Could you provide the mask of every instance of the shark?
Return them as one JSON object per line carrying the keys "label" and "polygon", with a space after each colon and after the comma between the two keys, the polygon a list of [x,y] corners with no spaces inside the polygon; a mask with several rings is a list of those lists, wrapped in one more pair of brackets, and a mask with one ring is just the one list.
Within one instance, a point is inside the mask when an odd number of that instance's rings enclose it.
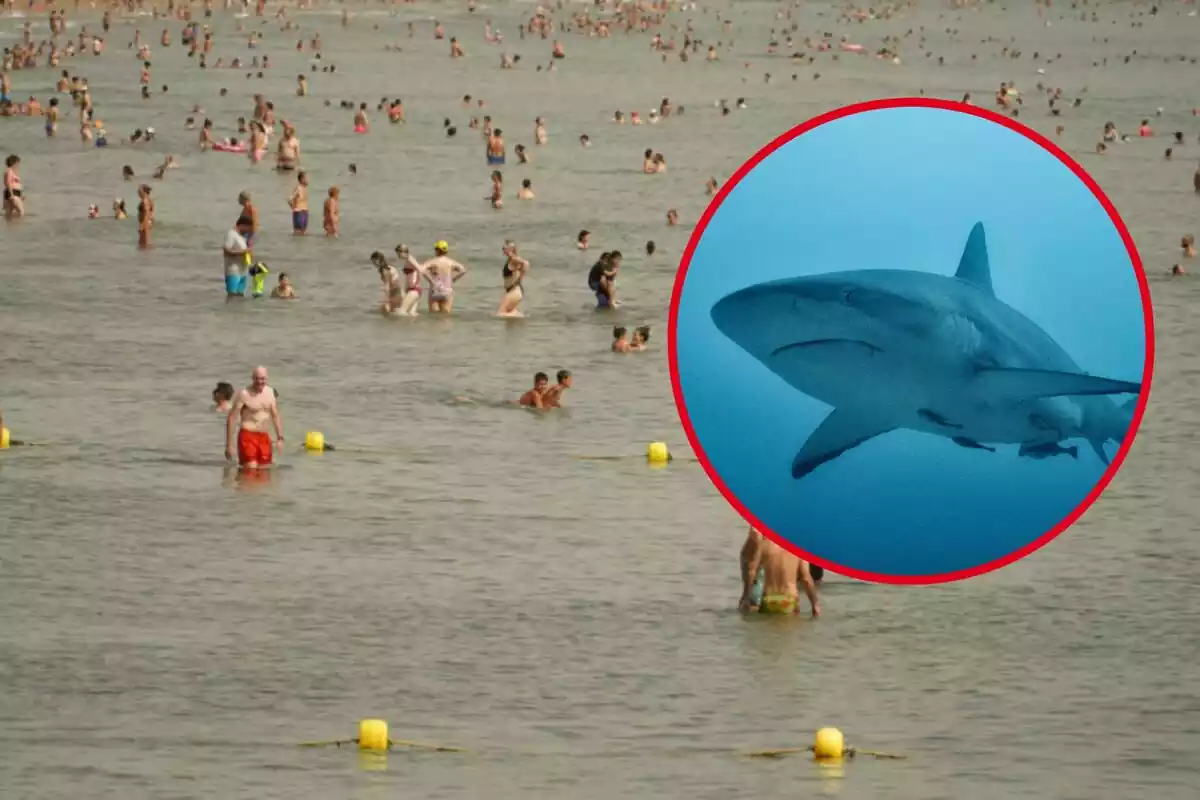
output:
{"label": "shark", "polygon": [[[954,276],[898,269],[842,271],[766,282],[732,292],[712,305],[711,319],[720,332],[794,389],[833,408],[800,448],[791,465],[792,478],[801,479],[861,444],[893,431],[906,430],[942,437],[968,449],[995,452],[1004,445],[1016,445],[1017,458],[1040,459],[1064,456],[1077,460],[1079,448],[1062,444],[1073,439],[1085,440],[1101,463],[1108,465],[1107,442],[1122,442],[1131,425],[1142,382],[1088,374],[1036,323],[995,296],[985,228],[981,221],[971,229]],[[1136,395],[1121,404],[1113,397]]]}

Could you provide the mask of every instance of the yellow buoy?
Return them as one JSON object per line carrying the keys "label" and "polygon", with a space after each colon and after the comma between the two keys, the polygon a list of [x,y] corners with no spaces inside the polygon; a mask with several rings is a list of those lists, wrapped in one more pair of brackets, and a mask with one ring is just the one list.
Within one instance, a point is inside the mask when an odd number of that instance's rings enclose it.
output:
{"label": "yellow buoy", "polygon": [[320,452],[325,449],[325,440],[322,432],[312,431],[305,434],[304,446],[306,450]]}
{"label": "yellow buoy", "polygon": [[822,728],[815,733],[813,752],[816,759],[835,759],[842,758],[844,754],[844,738],[842,732],[835,728]]}
{"label": "yellow buoy", "polygon": [[647,454],[648,461],[652,464],[666,464],[670,459],[670,455],[669,450],[666,444],[662,442],[653,442],[648,445]]}
{"label": "yellow buoy", "polygon": [[377,719],[365,719],[360,722],[358,740],[360,750],[379,751],[385,751],[389,749],[388,726],[386,721]]}
{"label": "yellow buoy", "polygon": [[0,449],[8,449],[10,446],[10,431],[6,428],[0,428]]}

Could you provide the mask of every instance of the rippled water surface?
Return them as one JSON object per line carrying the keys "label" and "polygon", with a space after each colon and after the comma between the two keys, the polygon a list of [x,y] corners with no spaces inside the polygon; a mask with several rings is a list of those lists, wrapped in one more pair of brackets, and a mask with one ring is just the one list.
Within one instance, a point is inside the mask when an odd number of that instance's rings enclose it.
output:
{"label": "rippled water surface", "polygon": [[[838,23],[826,4],[810,3],[796,16],[803,34],[829,31],[870,45],[925,25],[928,60],[913,36],[902,43],[903,65],[854,56],[810,64],[763,56],[775,5],[736,3],[734,45],[720,63],[660,61],[645,36],[562,37],[570,57],[546,73],[550,42],[517,38],[517,18],[531,6],[354,6],[349,28],[338,25],[339,7],[296,15],[305,31],[321,30],[334,75],[317,72],[273,21],[261,26],[272,65],[261,81],[237,70],[197,70],[178,45],[153,52],[153,100],[138,99],[138,63],[126,49],[136,20],[117,19],[104,57],[76,57],[68,68],[88,77],[110,135],[154,125],[160,138],[143,148],[82,149],[71,131],[47,142],[36,120],[0,118],[0,151],[21,153],[30,217],[0,232],[0,404],[16,437],[46,443],[0,456],[0,795],[7,797],[722,797],[839,794],[847,798],[1194,797],[1200,782],[1200,651],[1193,597],[1200,560],[1192,482],[1200,363],[1190,316],[1200,288],[1163,277],[1200,212],[1190,179],[1199,154],[1195,65],[1175,57],[1193,52],[1200,26],[1189,5],[1104,5],[1096,23],[1049,14],[1049,28],[1024,3],[959,14],[934,3],[862,26]],[[819,624],[740,619],[736,557],[744,527],[693,462],[650,471],[639,456],[657,438],[686,451],[671,397],[663,339],[671,281],[711,175],[721,178],[791,124],[850,101],[897,93],[987,99],[999,81],[1012,79],[1028,98],[1021,120],[1058,139],[1096,176],[1127,219],[1151,274],[1160,346],[1152,404],[1127,465],[1100,503],[1068,534],[1018,565],[964,584],[906,590],[829,577]],[[228,136],[258,90],[298,124],[315,195],[343,188],[342,239],[289,236],[286,178],[233,155],[197,153],[182,119],[198,103]],[[242,384],[261,362],[280,392],[290,451],[269,484],[245,484],[222,473],[221,422],[206,405],[217,379]],[[371,312],[381,290],[366,255],[405,240],[423,254],[440,237],[469,268],[452,319],[386,320]],[[251,191],[263,214],[259,255],[294,278],[301,301],[223,303],[219,246],[240,190]],[[622,323],[655,325],[651,353],[620,358],[607,351],[613,317],[593,313],[574,233],[588,227],[596,248],[624,250]],[[481,97],[508,141],[534,150],[534,164],[504,169],[510,200],[498,214],[485,203],[489,169],[460,97]],[[137,252],[134,223],[84,219],[87,204],[136,203],[122,164],[145,176],[170,152],[182,166],[154,185],[159,219],[153,251]],[[802,745],[824,724],[840,726],[853,744],[910,756],[823,770],[804,759],[747,761],[745,749]],[[298,749],[299,741],[350,737],[359,718],[387,718],[393,737],[463,745],[467,754],[395,752],[380,763],[344,749]],[[516,238],[532,262],[524,322],[495,320],[503,238]],[[537,371],[566,367],[577,376],[566,411],[542,417],[507,407]],[[354,137],[340,100],[376,102],[403,96],[410,122]],[[1149,116],[1161,134],[1182,129],[1188,142],[1164,160],[1165,136],[1090,155],[1104,120],[1130,131]],[[613,109],[647,111],[665,95],[687,112],[658,126],[611,126]],[[14,72],[14,96],[52,94],[53,70]],[[247,55],[228,12],[216,12],[217,56]],[[1040,80],[1086,102],[1054,119],[1034,86]],[[708,11],[675,12],[706,41],[728,40]],[[436,14],[470,56],[453,62],[429,31]],[[311,457],[297,451],[304,430],[322,430],[340,451]],[[666,175],[639,174],[646,146],[667,154]],[[987,38],[1016,39],[1023,56],[1007,61]],[[846,164],[846,180],[903,197]],[[749,107],[722,118],[713,101],[741,96]],[[512,196],[520,178],[531,178],[538,199],[522,204]],[[506,33],[504,48],[482,42],[488,17]],[[551,141],[535,149],[531,125],[545,116]],[[525,56],[516,71],[498,70],[502,48]],[[20,19],[0,18],[5,44],[19,35]],[[293,96],[299,72],[310,75],[311,97]],[[678,207],[683,226],[665,226],[666,208]],[[136,21],[155,43],[162,22]],[[455,140],[442,135],[445,116],[460,127]]]}

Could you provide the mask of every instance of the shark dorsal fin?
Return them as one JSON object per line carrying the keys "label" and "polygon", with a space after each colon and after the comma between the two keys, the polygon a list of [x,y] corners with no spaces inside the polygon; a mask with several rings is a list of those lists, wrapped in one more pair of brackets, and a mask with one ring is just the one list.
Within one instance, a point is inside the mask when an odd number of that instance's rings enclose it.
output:
{"label": "shark dorsal fin", "polygon": [[994,295],[992,284],[985,231],[983,225],[980,221],[973,226],[965,247],[956,273],[956,277],[981,289],[990,295]]}

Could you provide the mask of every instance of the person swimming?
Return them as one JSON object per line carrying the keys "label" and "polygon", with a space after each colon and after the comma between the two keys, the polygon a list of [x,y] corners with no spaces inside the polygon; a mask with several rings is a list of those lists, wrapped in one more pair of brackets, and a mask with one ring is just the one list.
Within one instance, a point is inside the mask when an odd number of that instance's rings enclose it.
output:
{"label": "person swimming", "polygon": [[370,255],[370,261],[377,269],[384,288],[384,300],[379,309],[385,314],[400,310],[403,298],[403,291],[398,271],[392,266],[388,264],[382,252],[376,251]]}
{"label": "person swimming", "polygon": [[231,383],[225,382],[218,382],[212,392],[213,410],[219,413],[228,413],[232,407],[231,405],[234,394],[234,389]]}
{"label": "person swimming", "polygon": [[611,347],[612,352],[626,353],[630,352],[630,344],[626,339],[627,329],[622,326],[614,326],[613,333],[614,340]]}
{"label": "person swimming", "polygon": [[544,396],[548,388],[549,376],[543,372],[537,372],[534,377],[534,383],[533,387],[521,396],[518,401],[518,405],[541,409],[546,407],[544,403]]}
{"label": "person swimming", "polygon": [[609,251],[601,254],[599,259],[589,272],[588,277],[588,285],[596,297],[597,308],[614,308],[620,305],[616,298],[615,281],[622,256],[619,251]]}
{"label": "person swimming", "polygon": [[556,377],[557,384],[546,389],[542,396],[543,406],[546,408],[560,408],[563,395],[572,385],[572,373],[566,369],[562,369],[557,372]]}
{"label": "person swimming", "polygon": [[[800,609],[800,585],[810,602],[812,618],[819,618],[820,610],[815,581],[807,562],[789,552],[750,526],[739,557],[743,589],[738,608],[743,613],[755,611],[772,614],[797,615]],[[757,589],[761,572],[761,590]]]}
{"label": "person swimming", "polygon": [[502,249],[505,259],[502,269],[502,279],[504,292],[496,315],[502,317],[523,317],[523,313],[519,310],[519,306],[525,295],[523,287],[523,280],[529,270],[529,262],[518,255],[516,242],[507,239]]}

